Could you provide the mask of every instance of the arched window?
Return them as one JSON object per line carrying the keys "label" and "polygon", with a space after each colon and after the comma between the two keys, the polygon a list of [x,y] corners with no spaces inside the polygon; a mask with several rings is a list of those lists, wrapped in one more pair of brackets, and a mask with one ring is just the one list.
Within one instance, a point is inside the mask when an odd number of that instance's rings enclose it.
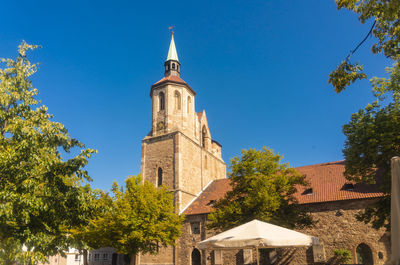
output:
{"label": "arched window", "polygon": [[205,154],[204,159],[204,166],[206,170],[208,166],[207,163],[207,157]]}
{"label": "arched window", "polygon": [[177,91],[175,91],[175,110],[180,110],[181,108],[181,96],[179,92]]}
{"label": "arched window", "polygon": [[362,243],[358,245],[356,249],[357,263],[360,264],[369,265],[373,265],[373,260],[371,248],[366,244],[364,243]]}
{"label": "arched window", "polygon": [[206,146],[206,139],[207,133],[206,128],[207,127],[203,126],[202,131],[202,140],[201,138],[202,142],[202,147],[205,148]]}
{"label": "arched window", "polygon": [[191,254],[191,265],[201,265],[201,255],[199,250],[197,249],[193,249],[192,253]]}
{"label": "arched window", "polygon": [[159,95],[159,110],[164,110],[165,106],[165,97],[163,92],[160,92]]}
{"label": "arched window", "polygon": [[188,96],[187,101],[187,113],[190,113],[191,103],[191,98],[192,97]]}
{"label": "arched window", "polygon": [[172,64],[172,69],[175,69],[175,63]]}
{"label": "arched window", "polygon": [[163,172],[161,168],[158,168],[158,172],[157,185],[159,188],[162,184],[162,179],[163,181],[162,176]]}

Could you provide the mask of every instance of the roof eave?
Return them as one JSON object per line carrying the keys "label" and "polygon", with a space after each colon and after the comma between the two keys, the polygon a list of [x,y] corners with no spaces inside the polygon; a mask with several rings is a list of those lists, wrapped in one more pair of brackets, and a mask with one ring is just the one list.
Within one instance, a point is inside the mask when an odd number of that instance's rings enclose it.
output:
{"label": "roof eave", "polygon": [[151,86],[150,97],[152,97],[153,90],[161,86],[163,86],[169,84],[173,84],[183,86],[189,89],[190,92],[193,93],[194,97],[196,94],[196,93],[187,83],[177,82],[179,81],[168,80],[164,80],[164,81],[154,84]]}

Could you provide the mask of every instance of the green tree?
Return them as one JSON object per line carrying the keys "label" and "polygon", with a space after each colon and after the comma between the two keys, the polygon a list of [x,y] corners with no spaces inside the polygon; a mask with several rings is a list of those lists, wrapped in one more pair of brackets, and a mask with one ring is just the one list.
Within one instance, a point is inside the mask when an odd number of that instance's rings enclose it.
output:
{"label": "green tree", "polygon": [[[84,145],[76,139],[72,139],[63,124],[52,121],[53,116],[48,113],[45,106],[39,106],[39,102],[36,98],[38,90],[33,87],[30,77],[37,71],[37,65],[30,63],[26,56],[27,51],[35,49],[39,47],[23,42],[19,47],[17,59],[1,59],[0,78],[0,220],[0,242],[13,241],[43,256],[54,254],[58,251],[66,248],[66,228],[80,224],[77,215],[82,210],[80,202],[80,186],[82,182],[90,179],[87,173],[83,168],[94,150],[84,149]],[[82,149],[79,154],[70,159],[62,159],[61,152],[69,153],[74,147]]]}
{"label": "green tree", "polygon": [[373,92],[376,97],[376,101],[368,105],[357,113],[353,114],[350,122],[342,127],[347,138],[343,152],[346,160],[346,169],[345,174],[348,180],[367,183],[375,183],[375,177],[376,169],[379,168],[383,181],[381,187],[385,195],[373,206],[368,208],[356,218],[367,223],[371,222],[376,229],[384,226],[389,227],[390,215],[390,160],[392,156],[399,155],[399,91],[400,35],[400,0],[336,0],[338,9],[347,9],[356,13],[359,17],[360,22],[374,21],[368,34],[336,69],[329,75],[329,81],[338,93],[342,91],[352,83],[359,79],[368,78],[363,72],[363,66],[357,63],[351,64],[350,58],[371,34],[378,40],[372,45],[372,54],[381,53],[393,62],[393,67],[387,68],[391,78],[379,78],[375,77],[370,80]]}
{"label": "green tree", "polygon": [[98,244],[98,235],[93,232],[94,228],[93,224],[97,218],[104,216],[105,213],[111,209],[112,203],[111,197],[106,193],[100,190],[92,190],[89,185],[81,186],[81,197],[80,201],[82,210],[78,211],[76,215],[79,220],[79,225],[77,225],[68,229],[68,244],[78,250],[79,254],[83,256],[83,264],[88,265],[88,250],[100,247]]}
{"label": "green tree", "polygon": [[355,49],[351,51],[344,61],[330,74],[329,81],[334,87],[336,92],[340,92],[357,80],[366,78],[367,76],[362,72],[363,66],[358,63],[351,63],[350,60],[352,56],[368,37],[371,34],[377,38],[377,42],[372,46],[372,51],[374,54],[378,53],[382,53],[388,58],[395,61],[399,60],[400,48],[400,22],[399,18],[400,10],[400,1],[396,0],[336,0],[338,9],[347,9],[354,12],[359,15],[359,20],[362,24],[369,20],[374,20],[371,29],[367,35]]}
{"label": "green tree", "polygon": [[118,253],[131,256],[131,264],[134,264],[135,256],[139,253],[147,253],[154,254],[158,253],[159,247],[170,245],[174,245],[181,232],[181,225],[183,220],[183,216],[179,216],[175,211],[173,203],[173,194],[164,187],[157,188],[151,183],[147,181],[143,182],[140,175],[128,177],[125,182],[126,186],[125,189],[119,187],[117,183],[114,183],[112,190],[114,194],[110,210],[105,212],[105,214],[99,217],[92,223],[93,227],[91,231],[94,235],[93,238],[97,237],[97,246],[107,246],[115,248]]}
{"label": "green tree", "polygon": [[347,264],[352,260],[352,256],[350,251],[347,249],[335,249],[334,251],[334,255],[335,263],[338,264]]}
{"label": "green tree", "polygon": [[312,224],[312,220],[310,215],[300,209],[294,196],[297,185],[306,186],[305,177],[292,168],[286,163],[280,163],[283,157],[269,149],[265,147],[261,150],[250,149],[241,151],[242,155],[231,159],[231,168],[232,172],[228,174],[231,181],[232,191],[227,192],[224,198],[217,201],[208,217],[210,221],[207,227],[219,230],[225,230],[252,220],[256,219],[291,228],[295,226],[307,226]]}
{"label": "green tree", "polygon": [[346,178],[353,181],[373,184],[376,183],[376,170],[379,169],[380,182],[380,186],[385,195],[378,202],[357,216],[360,221],[371,222],[376,229],[385,226],[389,229],[390,213],[391,171],[390,162],[392,157],[400,154],[400,66],[398,61],[394,66],[387,69],[390,76],[389,78],[373,78],[371,81],[376,101],[368,105],[363,109],[352,115],[351,121],[342,127],[347,139],[343,151],[346,161],[346,168],[345,172]]}

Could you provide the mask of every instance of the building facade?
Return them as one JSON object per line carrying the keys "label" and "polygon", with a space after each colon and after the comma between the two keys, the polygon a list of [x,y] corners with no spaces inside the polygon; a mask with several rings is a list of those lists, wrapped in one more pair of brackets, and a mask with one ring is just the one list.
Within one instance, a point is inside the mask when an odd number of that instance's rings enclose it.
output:
{"label": "building facade", "polygon": [[[307,188],[300,187],[295,195],[300,205],[306,209],[312,216],[315,222],[313,227],[295,230],[319,238],[319,246],[310,247],[283,249],[274,249],[263,253],[268,256],[263,258],[265,264],[339,264],[334,254],[334,250],[343,249],[349,250],[352,256],[350,264],[381,265],[390,263],[390,233],[386,232],[384,228],[377,230],[370,225],[357,220],[355,216],[384,195],[378,191],[377,185],[354,184],[347,182],[344,176],[344,161],[331,162],[295,168],[304,175],[310,184]],[[254,250],[226,251],[217,254],[213,251],[199,251],[197,243],[215,234],[206,229],[207,216],[212,209],[212,203],[225,195],[231,188],[229,179],[220,179],[212,182],[185,211],[186,219],[182,235],[179,241],[180,251],[180,259],[178,264],[191,264],[195,265],[218,264],[255,264],[255,255]],[[199,227],[195,234],[193,231],[193,227]],[[215,256],[221,256],[217,263]]]}
{"label": "building facade", "polygon": [[[223,197],[230,188],[229,179],[226,178],[226,166],[221,156],[221,145],[212,139],[205,112],[195,113],[195,91],[184,81],[180,78],[181,69],[172,35],[167,59],[164,65],[165,76],[151,87],[152,112],[151,131],[142,141],[142,154],[141,171],[144,178],[157,186],[164,184],[174,192],[176,210],[186,216],[181,236],[175,246],[162,249],[157,256],[139,255],[135,263],[143,265],[163,265],[254,264],[256,260],[254,250],[226,251],[199,251],[197,243],[215,234],[206,229],[207,215],[211,211],[213,202]],[[390,255],[389,236],[384,229],[376,230],[369,225],[357,221],[355,215],[384,195],[377,191],[377,187],[348,183],[344,176],[344,162],[340,161],[296,168],[306,176],[311,185],[306,189],[299,187],[297,198],[300,204],[310,212],[316,222],[314,227],[298,231],[320,238],[319,246],[305,248],[268,250],[261,255],[264,264],[337,264],[334,254],[335,249],[348,249],[352,255],[352,262],[367,265],[387,263]]]}
{"label": "building facade", "polygon": [[[174,202],[177,213],[182,213],[185,209],[213,180],[226,178],[226,165],[221,156],[221,145],[212,138],[205,111],[196,114],[195,107],[195,91],[184,81],[180,77],[181,67],[176,50],[173,34],[171,40],[167,58],[164,64],[164,78],[152,85],[150,91],[150,97],[152,101],[152,110],[151,131],[142,141],[141,173],[144,180],[150,181],[156,186],[164,185],[174,192]],[[155,256],[147,255],[139,255],[136,260],[140,264],[177,264],[177,247],[169,247],[161,250],[159,255]]]}

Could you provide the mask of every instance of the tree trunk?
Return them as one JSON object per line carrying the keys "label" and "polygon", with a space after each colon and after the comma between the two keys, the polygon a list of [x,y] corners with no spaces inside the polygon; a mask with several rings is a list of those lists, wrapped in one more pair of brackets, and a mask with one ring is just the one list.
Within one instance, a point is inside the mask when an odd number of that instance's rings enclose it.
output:
{"label": "tree trunk", "polygon": [[87,259],[88,255],[88,251],[89,250],[85,249],[83,251],[83,263],[84,265],[88,265],[88,260]]}
{"label": "tree trunk", "polygon": [[130,265],[136,265],[136,254],[131,254],[130,259]]}

